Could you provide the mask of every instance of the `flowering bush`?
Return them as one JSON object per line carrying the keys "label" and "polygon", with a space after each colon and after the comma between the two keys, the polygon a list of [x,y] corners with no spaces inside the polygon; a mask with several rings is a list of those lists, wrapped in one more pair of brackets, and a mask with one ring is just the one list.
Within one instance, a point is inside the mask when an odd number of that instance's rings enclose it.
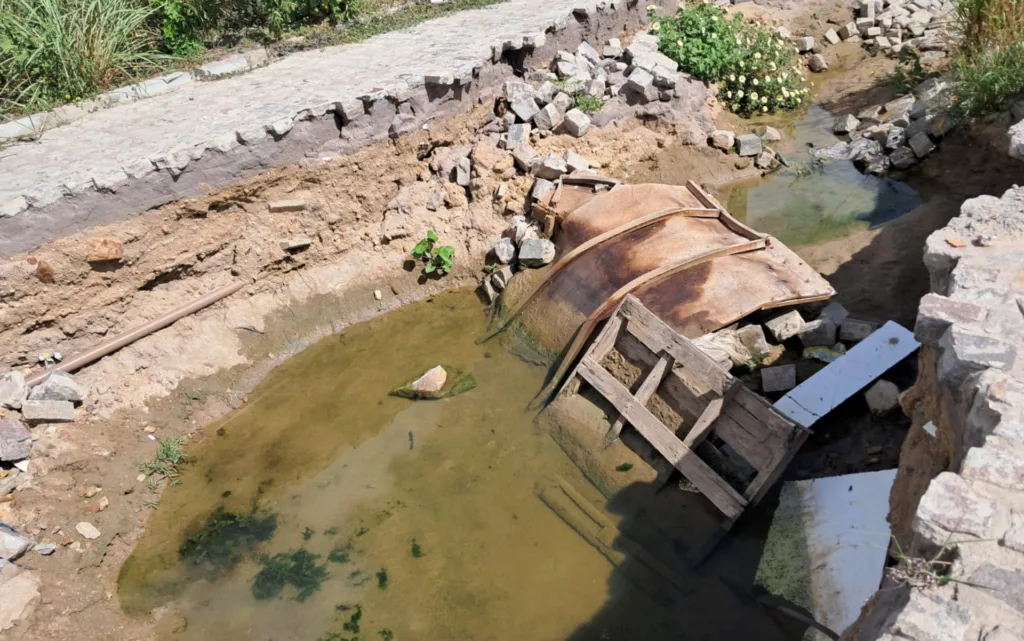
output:
{"label": "flowering bush", "polygon": [[701,80],[719,84],[719,98],[728,110],[744,115],[773,112],[779,109],[791,109],[800,105],[808,93],[801,63],[793,46],[761,25],[746,21],[738,14],[728,15],[726,11],[712,4],[686,5],[682,2],[677,13],[652,24],[652,31],[658,35],[660,51],[679,63],[682,70]]}

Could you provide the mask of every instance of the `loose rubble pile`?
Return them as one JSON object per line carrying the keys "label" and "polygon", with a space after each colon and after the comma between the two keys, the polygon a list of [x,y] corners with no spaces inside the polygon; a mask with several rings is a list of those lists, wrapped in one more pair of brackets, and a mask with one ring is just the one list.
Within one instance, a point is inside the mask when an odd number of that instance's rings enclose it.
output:
{"label": "loose rubble pile", "polygon": [[[800,359],[829,363],[844,356],[848,346],[864,340],[879,328],[879,324],[850,317],[848,311],[839,303],[833,302],[826,305],[814,320],[806,321],[798,310],[792,310],[769,319],[763,325],[755,324],[721,330],[695,340],[695,344],[724,368],[745,367],[751,370],[758,369],[762,393],[775,394],[789,391],[799,384],[797,362],[777,363],[781,361],[793,361],[786,353],[787,347],[799,347]],[[890,381],[880,380],[865,392],[865,399],[872,413],[881,416],[893,411],[898,405],[899,389]],[[776,344],[769,343],[766,334],[772,338]]]}
{"label": "loose rubble pile", "polygon": [[877,175],[885,174],[892,169],[906,170],[936,150],[936,144],[953,129],[953,118],[945,112],[947,84],[937,78],[931,78],[917,86],[912,93],[902,96],[882,105],[874,105],[855,114],[847,114],[835,119],[833,133],[850,141],[812,151],[812,155],[819,161],[829,161],[844,158],[851,160],[866,173]]}
{"label": "loose rubble pile", "polygon": [[955,20],[955,6],[951,0],[859,0],[855,20],[843,26],[838,32],[830,29],[826,36],[831,43],[837,37],[843,40],[859,37],[864,46],[884,53],[892,57],[898,56],[906,50],[921,54],[923,58],[935,60],[944,57],[951,37],[950,28]]}
{"label": "loose rubble pile", "polygon": [[[781,140],[781,134],[774,127],[766,126],[761,134],[751,133],[738,135],[734,132],[729,130],[718,130],[712,131],[708,139],[710,146],[729,152],[734,150],[741,159],[748,158],[754,158],[754,164],[758,169],[769,170],[774,169],[779,165],[781,158],[776,152],[762,143],[769,142],[776,142]],[[749,165],[750,160],[736,162],[738,168],[744,168]]]}

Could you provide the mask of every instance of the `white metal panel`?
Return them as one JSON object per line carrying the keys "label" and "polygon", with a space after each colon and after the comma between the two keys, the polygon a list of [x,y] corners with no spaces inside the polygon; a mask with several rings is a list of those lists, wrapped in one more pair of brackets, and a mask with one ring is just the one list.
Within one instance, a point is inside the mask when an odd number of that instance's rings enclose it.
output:
{"label": "white metal panel", "polygon": [[818,420],[840,404],[865,387],[919,347],[911,331],[890,320],[867,338],[785,395],[774,406],[776,410],[805,428],[809,428]]}

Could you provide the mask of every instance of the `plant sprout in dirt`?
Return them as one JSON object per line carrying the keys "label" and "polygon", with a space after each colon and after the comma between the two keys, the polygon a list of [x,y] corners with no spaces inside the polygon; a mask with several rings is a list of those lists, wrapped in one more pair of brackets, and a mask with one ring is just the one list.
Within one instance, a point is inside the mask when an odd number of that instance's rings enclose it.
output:
{"label": "plant sprout in dirt", "polygon": [[451,245],[436,246],[439,237],[432,231],[428,231],[425,237],[412,250],[412,257],[417,260],[422,260],[425,264],[422,271],[424,275],[438,274],[440,276],[445,276],[450,272],[453,265],[455,250]]}
{"label": "plant sprout in dirt", "polygon": [[137,461],[137,465],[141,473],[148,475],[157,474],[164,478],[169,478],[173,479],[179,477],[179,467],[188,461],[188,457],[182,452],[181,447],[184,441],[183,437],[178,436],[161,440],[153,461],[149,462]]}
{"label": "plant sprout in dirt", "polygon": [[730,15],[724,10],[712,4],[681,5],[677,13],[652,24],[652,31],[658,35],[660,51],[680,64],[680,69],[698,79],[720,85],[718,96],[725,108],[741,115],[775,112],[780,109],[791,109],[800,105],[809,93],[803,74],[802,64],[796,57],[793,45],[767,28],[746,20],[739,14]]}

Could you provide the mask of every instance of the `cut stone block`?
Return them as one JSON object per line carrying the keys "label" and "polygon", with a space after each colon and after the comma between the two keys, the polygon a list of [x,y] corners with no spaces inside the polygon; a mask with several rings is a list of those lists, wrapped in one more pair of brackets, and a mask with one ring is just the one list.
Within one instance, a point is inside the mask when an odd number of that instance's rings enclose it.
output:
{"label": "cut stone block", "polygon": [[728,151],[733,148],[735,141],[735,136],[732,131],[724,130],[716,130],[711,132],[709,139],[712,147]]}
{"label": "cut stone block", "polygon": [[548,104],[538,111],[533,118],[533,122],[537,129],[543,131],[548,131],[556,129],[563,124],[564,116],[563,111],[553,102]]}
{"label": "cut stone block", "polygon": [[794,388],[797,382],[796,367],[793,363],[774,367],[767,367],[760,370],[763,392],[767,393],[782,392],[788,391]]}
{"label": "cut stone block", "polygon": [[561,157],[551,153],[542,163],[537,166],[534,172],[537,177],[549,180],[556,180],[561,176],[567,172],[567,166],[565,160]]}
{"label": "cut stone block", "polygon": [[516,248],[514,242],[509,237],[503,237],[493,246],[493,251],[499,263],[503,264],[507,264],[511,263],[515,256]]}
{"label": "cut stone block", "polygon": [[796,309],[776,317],[766,322],[765,326],[776,341],[782,342],[798,335],[798,334],[805,324],[805,321],[797,310]]}
{"label": "cut stone block", "polygon": [[24,400],[27,398],[28,389],[23,374],[17,371],[11,371],[0,376],[0,407],[11,409],[20,409]]}
{"label": "cut stone block", "polygon": [[32,444],[31,433],[21,421],[11,418],[0,418],[0,461],[15,462],[28,458],[31,454]]}
{"label": "cut stone block", "polygon": [[591,121],[589,117],[579,109],[572,109],[565,114],[563,125],[566,132],[573,136],[578,138],[584,136],[591,126]]}
{"label": "cut stone block", "polygon": [[69,401],[41,400],[28,400],[23,403],[22,413],[25,420],[30,423],[50,423],[71,422],[75,421],[75,413],[74,404]]}
{"label": "cut stone block", "polygon": [[832,346],[836,341],[837,327],[833,322],[827,319],[819,319],[808,322],[799,330],[798,335],[802,343],[806,347],[823,346]]}
{"label": "cut stone block", "polygon": [[842,40],[837,31],[833,28],[829,28],[824,34],[824,38],[829,44],[834,45],[839,44]]}
{"label": "cut stone block", "polygon": [[833,301],[828,303],[819,315],[819,319],[831,321],[834,325],[838,326],[849,316],[849,312],[844,308],[846,307],[835,301]]}
{"label": "cut stone block", "polygon": [[527,239],[522,244],[519,249],[518,259],[521,264],[528,267],[538,267],[546,265],[554,261],[556,249],[554,243],[546,239]]}
{"label": "cut stone block", "polygon": [[742,157],[753,157],[757,156],[763,151],[761,139],[756,134],[743,134],[735,137],[735,142],[737,153]]}
{"label": "cut stone block", "polygon": [[32,389],[28,396],[28,400],[39,401],[59,401],[82,402],[86,395],[86,390],[76,382],[73,376],[64,372],[51,372],[44,381]]}
{"label": "cut stone block", "polygon": [[571,150],[565,152],[564,156],[569,172],[580,171],[587,171],[590,167],[589,162],[579,154]]}
{"label": "cut stone block", "polygon": [[934,144],[926,133],[922,132],[912,137],[908,142],[909,147],[913,150],[914,154],[919,158],[924,158],[936,149]]}
{"label": "cut stone block", "polygon": [[815,38],[808,36],[796,38],[794,42],[796,47],[800,53],[805,53],[814,49],[815,45]]}

